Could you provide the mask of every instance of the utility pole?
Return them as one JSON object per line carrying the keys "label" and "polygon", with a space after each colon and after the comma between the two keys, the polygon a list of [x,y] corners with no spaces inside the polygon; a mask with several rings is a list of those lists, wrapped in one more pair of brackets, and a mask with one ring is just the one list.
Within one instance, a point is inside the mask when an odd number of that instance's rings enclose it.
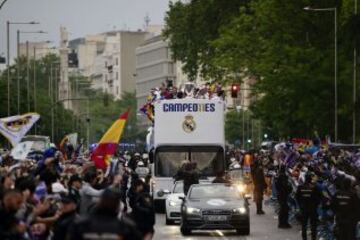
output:
{"label": "utility pole", "polygon": [[7,106],[8,104],[7,109],[8,107],[7,112],[8,116],[10,116],[10,32],[10,22],[8,21],[6,22],[7,30]]}
{"label": "utility pole", "polygon": [[[356,111],[357,107],[356,100],[357,94],[356,96],[357,86],[357,44],[356,39],[355,37],[354,44],[353,69],[353,144],[355,144],[356,140]],[[355,0],[354,4],[354,14],[356,17],[357,13],[357,0]]]}
{"label": "utility pole", "polygon": [[335,57],[334,62],[335,68],[334,75],[334,79],[335,105],[335,142],[337,142],[338,138],[338,96],[337,81],[338,69],[337,50],[337,9],[335,6],[334,11],[334,16],[335,14],[334,23],[334,32],[335,32],[334,36],[334,40],[335,46],[334,51]]}
{"label": "utility pole", "polygon": [[[34,107],[34,112],[36,112],[37,108],[37,103],[36,86],[36,47],[34,44],[33,53],[33,57],[34,55],[33,62],[33,80],[34,78],[33,82],[34,86],[33,84]],[[35,125],[34,127],[35,135],[37,134],[37,125],[35,122],[34,126]]]}
{"label": "utility pole", "polygon": [[28,112],[30,112],[30,75],[29,58],[29,41],[26,41],[26,55],[27,67],[26,71],[27,69],[27,100]]}
{"label": "utility pole", "polygon": [[[69,99],[71,95],[70,93],[71,89],[68,78],[68,49],[67,45],[68,39],[68,34],[66,30],[66,28],[62,27],[60,29],[60,38],[61,36],[60,45],[60,50],[59,48],[60,54],[60,79],[59,96],[59,100],[68,99]],[[66,101],[68,102],[64,102],[64,108],[70,110],[72,110],[72,102],[70,101]]]}
{"label": "utility pole", "polygon": [[17,30],[17,113],[20,114],[20,66],[21,68],[20,61],[20,32],[21,31]]}

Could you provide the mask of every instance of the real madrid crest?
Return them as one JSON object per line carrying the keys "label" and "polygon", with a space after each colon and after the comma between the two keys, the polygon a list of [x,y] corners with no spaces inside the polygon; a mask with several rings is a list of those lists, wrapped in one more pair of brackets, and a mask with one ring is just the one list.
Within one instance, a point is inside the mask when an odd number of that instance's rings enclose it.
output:
{"label": "real madrid crest", "polygon": [[192,115],[188,115],[184,117],[186,118],[185,119],[182,125],[183,129],[186,133],[190,133],[194,131],[196,128],[196,121],[195,123],[194,118]]}

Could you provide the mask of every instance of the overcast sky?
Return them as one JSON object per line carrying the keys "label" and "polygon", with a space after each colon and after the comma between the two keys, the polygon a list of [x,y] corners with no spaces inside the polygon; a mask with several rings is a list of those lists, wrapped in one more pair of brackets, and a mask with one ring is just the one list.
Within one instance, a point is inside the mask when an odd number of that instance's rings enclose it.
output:
{"label": "overcast sky", "polygon": [[69,39],[83,37],[88,34],[98,33],[116,29],[121,30],[127,29],[136,30],[144,27],[144,19],[147,13],[151,19],[150,24],[163,24],[163,19],[168,6],[169,0],[8,0],[0,11],[0,54],[6,54],[6,21],[18,22],[23,21],[37,21],[41,23],[40,25],[11,25],[11,56],[15,56],[16,34],[16,30],[31,31],[43,30],[48,32],[48,34],[37,35],[25,34],[21,35],[22,40],[36,41],[47,40],[52,40],[57,47],[59,44],[59,29],[61,25],[66,27],[70,33]]}

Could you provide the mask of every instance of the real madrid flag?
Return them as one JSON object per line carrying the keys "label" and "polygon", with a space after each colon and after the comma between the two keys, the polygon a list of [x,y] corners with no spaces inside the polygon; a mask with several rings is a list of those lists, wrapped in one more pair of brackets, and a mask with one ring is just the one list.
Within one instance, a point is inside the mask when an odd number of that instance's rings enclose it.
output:
{"label": "real madrid flag", "polygon": [[0,119],[0,133],[14,146],[16,146],[30,129],[33,125],[40,117],[40,115],[36,113],[28,113],[23,115],[19,115],[3,118]]}

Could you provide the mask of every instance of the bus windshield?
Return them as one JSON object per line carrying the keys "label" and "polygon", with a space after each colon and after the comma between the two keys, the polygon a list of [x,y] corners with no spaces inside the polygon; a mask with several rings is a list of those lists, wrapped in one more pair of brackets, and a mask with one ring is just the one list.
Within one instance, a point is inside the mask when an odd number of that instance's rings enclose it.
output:
{"label": "bus windshield", "polygon": [[201,176],[215,176],[216,172],[224,170],[224,151],[222,147],[204,146],[195,146],[187,147],[183,146],[175,147],[167,147],[160,147],[156,150],[155,163],[155,176],[160,177],[174,177],[184,162],[187,161],[196,162],[198,171],[201,173]]}

